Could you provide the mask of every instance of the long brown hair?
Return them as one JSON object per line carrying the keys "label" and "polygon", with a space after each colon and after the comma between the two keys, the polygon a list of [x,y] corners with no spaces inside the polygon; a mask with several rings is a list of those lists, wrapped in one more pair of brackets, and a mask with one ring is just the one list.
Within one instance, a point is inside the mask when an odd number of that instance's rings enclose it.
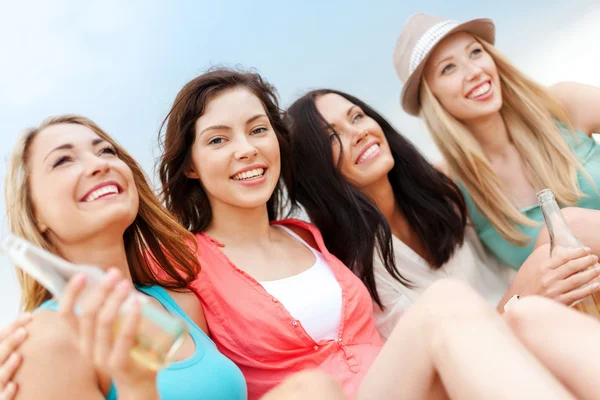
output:
{"label": "long brown hair", "polygon": [[195,122],[203,115],[209,102],[217,95],[225,90],[240,87],[247,88],[261,101],[279,142],[281,165],[280,179],[267,205],[269,220],[276,220],[282,213],[284,202],[284,186],[288,187],[291,180],[290,155],[287,128],[282,118],[282,111],[279,106],[276,90],[258,74],[224,68],[217,68],[199,76],[186,84],[177,95],[170,111],[163,122],[159,136],[159,143],[162,155],[159,161],[159,174],[162,185],[162,194],[167,209],[173,213],[182,225],[194,233],[203,232],[212,220],[212,212],[207,195],[199,181],[186,176],[185,171],[191,160],[191,151],[196,137]]}
{"label": "long brown hair", "polygon": [[[505,122],[511,139],[529,170],[531,183],[536,189],[551,188],[561,206],[575,205],[580,197],[586,196],[579,187],[577,176],[578,170],[587,180],[592,180],[567,145],[557,124],[559,120],[574,135],[568,116],[557,100],[550,95],[546,89],[526,76],[515,67],[492,45],[477,37],[476,38],[493,59],[497,67],[503,95],[503,104],[500,111]],[[422,106],[420,115],[426,123],[437,145],[447,162],[451,173],[458,178],[472,198],[475,204],[504,238],[513,244],[524,245],[530,240],[519,229],[518,225],[534,226],[538,224],[523,215],[513,203],[503,187],[499,178],[492,168],[480,145],[463,124],[447,112],[434,95],[424,79],[422,79],[420,93]]]}
{"label": "long brown hair", "polygon": [[[73,115],[63,115],[49,118],[35,128],[25,131],[17,141],[6,176],[5,195],[9,226],[11,231],[39,246],[58,254],[56,249],[52,244],[37,228],[29,181],[29,155],[31,146],[39,132],[51,126],[59,124],[77,124],[89,128],[117,149],[118,157],[132,170],[135,186],[139,195],[139,209],[135,220],[126,230],[123,236],[130,273],[134,284],[141,285],[159,285],[168,289],[179,290],[184,289],[199,273],[200,267],[191,245],[196,244],[191,236],[169,213],[160,203],[150,187],[142,169],[128,153],[95,123],[84,117]],[[49,291],[33,279],[19,270],[18,275],[22,291],[22,308],[27,311],[33,310],[52,297]]]}

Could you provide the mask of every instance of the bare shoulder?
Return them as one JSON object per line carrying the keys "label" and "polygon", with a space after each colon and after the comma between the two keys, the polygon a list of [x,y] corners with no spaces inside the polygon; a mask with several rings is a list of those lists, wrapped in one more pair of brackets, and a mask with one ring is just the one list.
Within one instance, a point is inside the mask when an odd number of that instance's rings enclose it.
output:
{"label": "bare shoulder", "polygon": [[207,334],[209,334],[207,323],[204,314],[201,302],[194,292],[191,291],[179,292],[168,290],[168,292],[175,301],[187,315],[194,322]]}
{"label": "bare shoulder", "polygon": [[287,225],[285,226],[301,238],[309,245],[313,248],[318,250],[319,248],[315,239],[314,235],[308,230],[299,226],[295,225]]}
{"label": "bare shoulder", "polygon": [[597,112],[597,106],[600,102],[600,88],[594,86],[581,83],[571,82],[561,82],[548,87],[549,93],[559,102],[566,112],[575,128],[587,134],[600,131],[600,118]]}
{"label": "bare shoulder", "polygon": [[100,399],[104,398],[99,388],[95,370],[91,361],[84,358],[77,348],[76,333],[73,327],[57,313],[52,311],[38,311],[27,328],[29,336],[20,349],[24,361],[16,374],[15,379],[19,386],[19,399],[25,399]]}

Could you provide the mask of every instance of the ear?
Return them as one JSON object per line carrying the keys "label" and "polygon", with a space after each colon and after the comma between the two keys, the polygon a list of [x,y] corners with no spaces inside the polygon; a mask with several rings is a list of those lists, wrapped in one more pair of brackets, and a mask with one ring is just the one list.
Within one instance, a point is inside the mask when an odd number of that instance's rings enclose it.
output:
{"label": "ear", "polygon": [[36,226],[39,232],[42,234],[46,233],[47,229],[48,231],[48,226],[41,221],[39,220],[37,221],[36,222]]}
{"label": "ear", "polygon": [[199,180],[200,178],[198,174],[195,170],[192,164],[189,165],[185,167],[185,173],[184,171],[185,176],[191,179],[194,179]]}

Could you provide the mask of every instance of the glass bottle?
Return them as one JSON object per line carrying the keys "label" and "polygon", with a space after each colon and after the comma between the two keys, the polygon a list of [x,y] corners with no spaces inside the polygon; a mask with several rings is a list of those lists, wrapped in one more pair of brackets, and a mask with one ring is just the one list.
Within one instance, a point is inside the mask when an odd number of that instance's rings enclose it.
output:
{"label": "glass bottle", "polygon": [[[141,315],[136,334],[136,343],[130,352],[133,359],[152,370],[158,370],[166,367],[173,361],[187,334],[188,330],[187,323],[182,319],[151,303],[149,298],[136,291],[132,291],[129,298],[125,302],[121,311],[127,310],[128,302],[134,297],[141,303]],[[83,273],[86,277],[87,286],[79,298],[84,298],[91,287],[102,281],[106,273],[98,267],[73,264],[30,242],[20,237],[10,234],[2,240],[1,247],[3,253],[17,266],[45,287],[56,299],[60,299],[70,278],[78,273]],[[114,327],[114,333],[118,333],[120,317],[118,317]]]}
{"label": "glass bottle", "polygon": [[[574,235],[567,224],[551,190],[546,188],[537,194],[538,201],[541,207],[548,231],[550,239],[550,256],[556,247],[573,248],[579,248],[584,247],[583,243]],[[600,319],[600,291],[595,293],[571,305],[579,311],[595,316]]]}

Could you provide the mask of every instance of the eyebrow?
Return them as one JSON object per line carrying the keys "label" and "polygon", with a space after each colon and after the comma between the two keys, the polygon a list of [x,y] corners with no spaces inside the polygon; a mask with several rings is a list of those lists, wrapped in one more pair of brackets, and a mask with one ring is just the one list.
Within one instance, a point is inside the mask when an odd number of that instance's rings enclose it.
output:
{"label": "eyebrow", "polygon": [[[74,144],[66,143],[55,148],[48,153],[44,159],[44,161],[54,152],[62,150],[71,150],[74,148]],[[102,143],[107,141],[101,138],[97,138],[91,141],[92,146],[96,146],[101,143]]]}
{"label": "eyebrow", "polygon": [[[346,115],[348,118],[352,112],[355,108],[360,108],[356,105],[353,105],[347,110]],[[331,123],[331,124],[328,123],[329,126],[333,128],[335,128],[335,123]]]}
{"label": "eyebrow", "polygon": [[[197,135],[199,136],[208,131],[213,130],[221,130],[230,129],[230,127],[225,125],[213,125],[208,127],[207,127],[200,131],[201,132]],[[262,117],[267,117],[267,115],[265,114],[256,114],[248,119],[245,123],[246,125],[249,124]]]}

